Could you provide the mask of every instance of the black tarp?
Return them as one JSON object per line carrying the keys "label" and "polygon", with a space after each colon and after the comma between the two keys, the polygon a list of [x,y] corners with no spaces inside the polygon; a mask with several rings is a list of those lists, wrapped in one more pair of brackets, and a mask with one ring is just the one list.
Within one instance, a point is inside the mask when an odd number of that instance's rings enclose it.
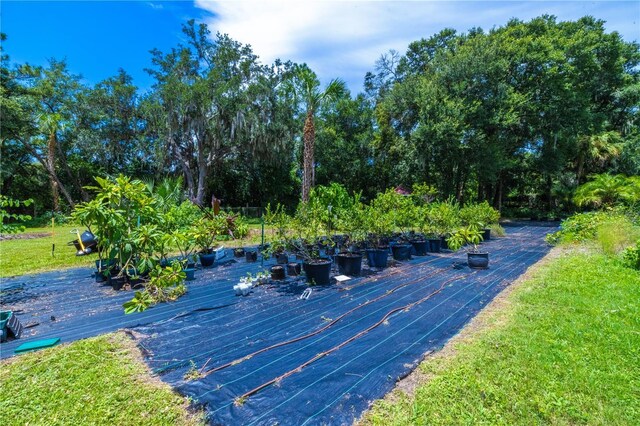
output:
{"label": "black tarp", "polygon": [[[196,281],[189,283],[189,292],[176,302],[157,306],[141,314],[123,315],[121,304],[131,296],[132,292],[115,292],[93,282],[87,270],[73,270],[4,280],[2,301],[21,309],[20,320],[24,323],[40,319],[42,325],[26,330],[36,338],[61,337],[66,342],[126,327],[132,328],[148,364],[165,381],[206,408],[211,424],[292,424],[347,424],[358,418],[371,402],[391,390],[397,380],[413,370],[425,352],[439,348],[487,303],[549,250],[543,238],[551,228],[519,225],[507,228],[508,237],[482,243],[491,256],[490,269],[477,271],[458,266],[465,261],[465,253],[444,253],[418,257],[375,273],[365,269],[366,276],[326,287],[313,287],[309,300],[300,300],[299,296],[307,287],[301,279],[258,287],[247,297],[235,297],[232,287],[244,274],[261,270],[259,263],[247,264],[243,259],[200,272]],[[239,402],[240,396],[312,360],[319,354],[345,344],[301,369]],[[209,370],[227,364],[233,365],[195,380],[184,379],[189,370]],[[254,351],[314,333],[318,334],[261,353],[245,360],[241,359]],[[1,345],[2,357],[11,356],[14,345],[26,340]],[[406,306],[410,307],[396,312],[383,320],[391,311]]]}

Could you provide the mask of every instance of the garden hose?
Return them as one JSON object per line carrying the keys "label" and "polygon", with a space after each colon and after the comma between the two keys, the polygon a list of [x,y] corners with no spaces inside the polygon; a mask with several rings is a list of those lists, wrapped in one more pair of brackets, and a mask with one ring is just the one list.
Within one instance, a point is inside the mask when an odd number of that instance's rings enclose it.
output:
{"label": "garden hose", "polygon": [[236,399],[236,404],[241,405],[249,397],[257,393],[263,389],[274,384],[278,383],[282,380],[296,373],[301,372],[302,369],[322,358],[338,350],[349,343],[363,336],[383,324],[389,317],[398,312],[407,310],[424,302],[443,291],[446,286],[455,281],[465,278],[465,276],[457,276],[442,283],[439,288],[435,290],[423,298],[419,300],[400,307],[396,307],[385,314],[378,322],[357,333],[346,340],[327,350],[316,355],[305,362],[279,376],[264,383],[245,393]]}
{"label": "garden hose", "polygon": [[[336,318],[332,320],[327,324],[319,329],[301,336],[285,341],[274,344],[251,353],[222,365],[209,369],[202,374],[203,377],[220,370],[233,366],[250,359],[257,355],[268,351],[274,349],[300,341],[319,334],[330,328],[348,315],[368,305],[378,301],[392,294],[400,289],[422,281],[427,278],[434,276],[441,271],[435,271],[429,274],[399,285],[389,290],[377,297],[369,300],[340,315]],[[307,288],[305,291],[311,289]]]}

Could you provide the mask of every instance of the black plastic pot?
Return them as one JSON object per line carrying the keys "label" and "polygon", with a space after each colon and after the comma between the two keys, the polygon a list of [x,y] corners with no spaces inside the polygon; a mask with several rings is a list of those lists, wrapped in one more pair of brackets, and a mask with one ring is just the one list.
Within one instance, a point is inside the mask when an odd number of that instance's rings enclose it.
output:
{"label": "black plastic pot", "polygon": [[200,253],[199,256],[202,267],[210,267],[214,265],[215,263],[216,257],[216,253]]}
{"label": "black plastic pot", "polygon": [[307,282],[312,283],[316,285],[330,285],[331,261],[329,260],[320,259],[318,260],[314,260],[310,262],[303,262],[303,268],[305,272]]}
{"label": "black plastic pot", "polygon": [[186,275],[186,280],[189,281],[194,280],[195,278],[195,268],[193,268],[187,267],[189,268],[185,268],[184,271]]}
{"label": "black plastic pot", "polygon": [[435,253],[439,253],[441,250],[442,240],[439,238],[435,239],[430,239],[428,240],[429,244],[429,251]]}
{"label": "black plastic pot", "polygon": [[99,270],[94,272],[95,280],[98,284],[99,283],[107,281],[107,277],[105,275],[105,270]]}
{"label": "black plastic pot", "polygon": [[336,256],[338,268],[338,270],[341,275],[354,276],[359,276],[361,272],[363,254],[359,253],[343,253]]}
{"label": "black plastic pot", "polygon": [[415,255],[419,256],[423,256],[426,255],[429,250],[429,242],[425,240],[415,240],[410,242],[413,246],[415,251]]}
{"label": "black plastic pot", "polygon": [[389,252],[387,248],[382,249],[367,249],[366,252],[368,262],[370,267],[379,268],[385,268],[387,265],[387,261]]}
{"label": "black plastic pot", "polygon": [[468,267],[475,269],[487,269],[489,264],[489,253],[467,253],[468,257]]}
{"label": "black plastic pot", "polygon": [[276,260],[278,264],[287,264],[289,259],[288,260],[288,255],[285,253],[281,253],[276,255]]}
{"label": "black plastic pot", "polygon": [[287,275],[292,276],[296,276],[300,275],[301,271],[301,264],[299,263],[290,263],[288,264],[287,265]]}
{"label": "black plastic pot", "polygon": [[246,250],[245,255],[246,262],[256,262],[257,260],[257,255],[258,253],[254,251],[247,251]]}
{"label": "black plastic pot", "polygon": [[441,239],[441,249],[449,249],[448,243],[447,240],[448,236],[442,236]]}
{"label": "black plastic pot", "polygon": [[396,244],[392,246],[393,258],[398,261],[409,260],[411,259],[411,255],[412,245],[410,244]]}
{"label": "black plastic pot", "polygon": [[483,241],[489,241],[491,236],[491,229],[487,228],[486,228],[482,230],[482,233]]}
{"label": "black plastic pot", "polygon": [[242,248],[237,248],[235,249],[234,250],[234,257],[241,257],[245,256],[245,250]]}
{"label": "black plastic pot", "polygon": [[274,280],[284,280],[285,278],[285,270],[283,266],[277,265],[271,267],[271,279]]}
{"label": "black plastic pot", "polygon": [[107,279],[108,284],[111,285],[114,290],[118,291],[122,289],[126,283],[125,276],[117,277],[112,277],[110,275]]}

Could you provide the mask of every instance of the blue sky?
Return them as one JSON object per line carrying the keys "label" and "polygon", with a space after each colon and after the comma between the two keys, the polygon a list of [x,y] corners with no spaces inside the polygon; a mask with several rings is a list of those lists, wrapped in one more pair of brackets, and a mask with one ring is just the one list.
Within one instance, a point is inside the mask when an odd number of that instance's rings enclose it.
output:
{"label": "blue sky", "polygon": [[83,76],[88,83],[93,84],[116,73],[121,66],[134,77],[134,82],[143,89],[149,88],[153,82],[143,69],[151,66],[149,50],[156,48],[165,51],[182,41],[180,26],[190,18],[207,23],[212,31],[228,33],[232,38],[251,45],[265,63],[279,58],[308,63],[325,82],[336,77],[344,79],[353,92],[360,92],[365,72],[372,70],[376,59],[391,48],[404,53],[409,42],[431,35],[448,26],[464,32],[475,25],[487,29],[504,24],[512,17],[528,20],[542,14],[554,14],[561,20],[572,20],[588,14],[607,21],[607,30],[620,32],[625,39],[640,41],[640,1],[605,2],[563,1],[556,2],[534,1],[525,2],[509,1],[329,1],[258,0],[234,1],[78,1],[56,2],[2,0],[0,4],[1,31],[9,36],[3,47],[14,62],[44,65],[48,57],[66,58],[72,71]]}

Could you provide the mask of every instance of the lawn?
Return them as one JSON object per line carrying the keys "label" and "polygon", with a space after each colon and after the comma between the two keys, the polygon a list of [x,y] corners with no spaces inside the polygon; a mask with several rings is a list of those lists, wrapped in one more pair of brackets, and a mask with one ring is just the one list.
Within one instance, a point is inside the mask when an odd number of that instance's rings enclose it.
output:
{"label": "lawn", "polygon": [[169,386],[149,376],[149,372],[133,342],[123,333],[115,333],[80,341],[25,355],[5,361],[0,364],[0,386],[2,390],[0,401],[0,419],[12,419],[11,424],[78,425],[82,424],[127,425],[192,425],[203,424],[203,416],[198,413],[189,413],[187,400],[173,392]]}
{"label": "lawn", "polygon": [[592,250],[572,249],[534,271],[532,275],[502,300],[499,308],[482,313],[476,321],[482,324],[479,328],[456,340],[441,353],[421,363],[417,389],[413,396],[398,391],[376,404],[361,422],[365,425],[498,424],[523,425],[546,424],[640,424],[640,274]]}
{"label": "lawn", "polygon": [[[51,235],[51,227],[35,228],[28,228],[24,234],[49,234],[45,237],[29,239],[17,239],[0,241],[0,278],[73,267],[94,267],[94,262],[98,256],[94,254],[79,257],[75,255],[76,251],[73,246],[67,246],[68,242],[77,238],[69,232],[79,226],[73,225],[55,226],[54,236]],[[259,244],[261,239],[260,224],[249,224],[250,236],[243,240],[219,241],[223,245],[229,248],[238,246]],[[52,256],[52,247],[55,243],[55,249]],[[81,226],[79,231],[85,230]],[[272,232],[266,229],[265,233]]]}

